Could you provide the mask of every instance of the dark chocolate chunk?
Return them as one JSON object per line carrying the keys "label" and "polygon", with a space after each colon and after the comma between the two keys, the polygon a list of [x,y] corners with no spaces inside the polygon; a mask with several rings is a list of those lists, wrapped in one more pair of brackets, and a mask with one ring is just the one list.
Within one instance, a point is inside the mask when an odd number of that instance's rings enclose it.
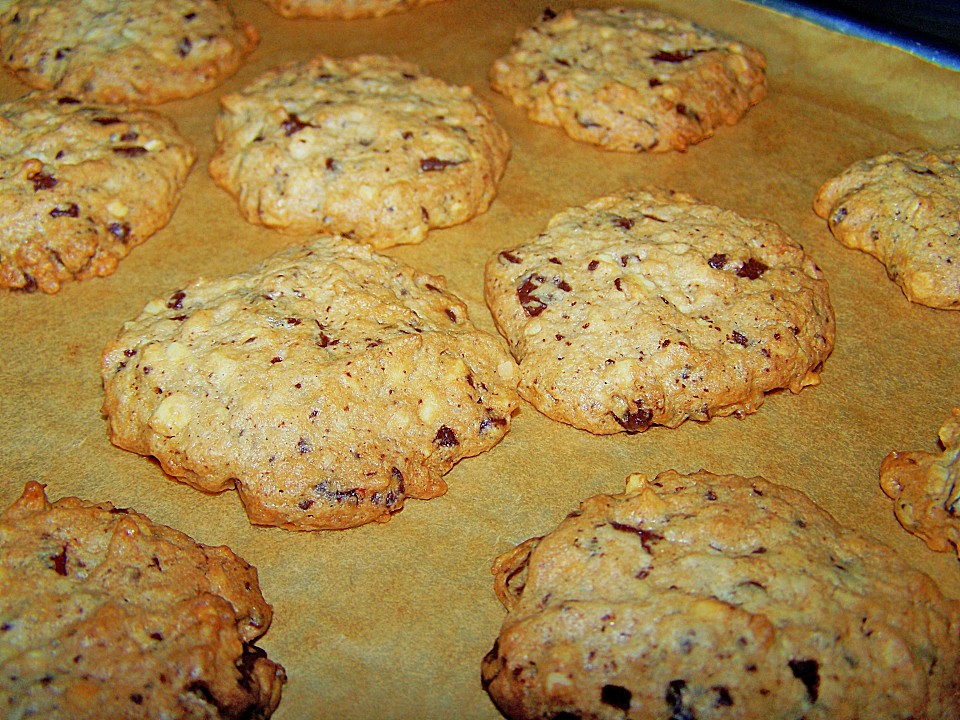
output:
{"label": "dark chocolate chunk", "polygon": [[51,175],[39,171],[31,175],[27,178],[32,182],[34,191],[51,189],[57,185],[58,183],[57,179]]}
{"label": "dark chocolate chunk", "polygon": [[605,684],[601,690],[601,702],[624,711],[628,711],[630,707],[630,703],[632,698],[632,694],[630,690],[622,686],[610,684]]}
{"label": "dark chocolate chunk", "polygon": [[807,691],[808,696],[811,702],[816,702],[819,695],[820,676],[819,675],[819,663],[813,659],[791,659],[788,664],[795,678],[799,679],[804,685]]}
{"label": "dark chocolate chunk", "polygon": [[628,410],[623,417],[613,414],[614,419],[629,433],[644,431],[652,424],[653,412],[641,406],[641,402],[637,400],[637,408],[633,411]]}
{"label": "dark chocolate chunk", "polygon": [[437,444],[443,447],[454,447],[459,445],[459,441],[454,430],[445,425],[441,425],[436,434],[434,441]]}
{"label": "dark chocolate chunk", "polygon": [[60,576],[68,576],[67,563],[67,547],[65,544],[59,553],[48,558],[52,561],[52,567]]}
{"label": "dark chocolate chunk", "polygon": [[75,203],[71,203],[64,207],[56,207],[48,213],[50,217],[54,218],[63,217],[68,217],[75,218],[79,216],[79,206]]}
{"label": "dark chocolate chunk", "polygon": [[758,279],[769,267],[761,261],[751,257],[744,263],[740,267],[735,274],[739,277],[754,280]]}
{"label": "dark chocolate chunk", "polygon": [[420,161],[420,169],[424,172],[429,172],[442,171],[448,168],[461,164],[464,161],[447,160],[434,157],[428,157],[430,158],[425,158]]}

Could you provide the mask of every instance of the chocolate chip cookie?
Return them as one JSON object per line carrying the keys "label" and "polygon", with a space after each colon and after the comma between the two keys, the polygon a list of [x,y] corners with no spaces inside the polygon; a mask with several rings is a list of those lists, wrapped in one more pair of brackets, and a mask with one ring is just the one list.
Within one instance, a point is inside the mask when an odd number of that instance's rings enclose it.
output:
{"label": "chocolate chip cookie", "polygon": [[201,490],[217,492],[236,486],[253,523],[305,530],[347,528],[375,520],[386,521],[403,506],[406,497],[430,499],[446,492],[443,476],[459,459],[486,451],[505,436],[518,403],[516,366],[497,339],[473,327],[464,304],[446,289],[443,277],[425,274],[374,253],[368,246],[340,239],[324,238],[283,252],[249,272],[221,279],[199,279],[152,301],[104,350],[101,367],[111,441],[120,447],[157,458],[166,472]]}
{"label": "chocolate chip cookie", "polygon": [[207,92],[234,73],[259,42],[259,34],[250,23],[236,18],[225,3],[215,0],[51,0],[9,0],[0,5],[0,58],[7,69],[30,86],[95,101],[111,103],[154,104]]}
{"label": "chocolate chip cookie", "polygon": [[885,265],[888,275],[912,302],[940,309],[960,309],[960,151],[960,145],[933,149],[917,149],[886,154],[858,162],[822,185],[814,201],[814,208],[818,215],[827,219],[831,232],[845,246],[867,252]]}
{"label": "chocolate chip cookie", "polygon": [[173,214],[196,155],[192,144],[180,134],[172,121],[156,113],[119,106],[82,102],[70,96],[47,93],[34,93],[0,106],[0,287],[56,293],[64,281],[110,275],[130,250],[166,225]]}
{"label": "chocolate chip cookie", "polygon": [[627,190],[558,213],[534,240],[496,253],[486,265],[485,297],[495,321],[520,365],[520,393],[548,417],[599,434],[643,431],[653,424],[676,427],[689,418],[704,421],[712,417],[756,412],[768,391],[786,387],[795,393],[819,382],[820,370],[834,345],[835,323],[826,280],[811,258],[773,222],[750,219],[679,193],[662,190]]}
{"label": "chocolate chip cookie", "polygon": [[108,718],[267,718],[278,707],[285,671],[253,643],[268,630],[273,612],[260,593],[256,570],[227,548],[199,545],[187,536],[128,509],[71,498],[48,502],[42,484],[28,481],[20,498],[0,516],[0,705],[4,718],[41,717],[68,720]]}
{"label": "chocolate chip cookie", "polygon": [[643,8],[614,7],[605,9],[577,8],[558,13],[548,9],[535,24],[518,33],[510,52],[494,62],[490,74],[492,88],[506,95],[536,122],[562,128],[572,139],[626,152],[682,150],[713,135],[717,127],[734,124],[766,95],[765,58],[759,50],[700,27],[687,20]]}
{"label": "chocolate chip cookie", "polygon": [[931,549],[939,552],[960,551],[960,519],[956,516],[960,506],[960,407],[955,407],[951,417],[944,422],[939,432],[939,439],[943,449],[943,453],[930,453],[922,451],[904,452],[893,452],[882,461],[880,472],[881,489],[895,502],[895,515],[902,526],[908,531],[924,540]]}
{"label": "chocolate chip cookie", "polygon": [[294,234],[335,233],[366,241],[377,248],[423,241],[429,229],[464,223],[490,206],[509,154],[510,141],[487,104],[470,90],[429,76],[416,66],[395,58],[367,55],[342,59],[320,56],[269,71],[242,91],[224,97],[215,128],[218,145],[208,166],[214,181],[237,198],[242,216],[251,222]]}
{"label": "chocolate chip cookie", "polygon": [[625,494],[594,496],[542,538],[533,538],[497,558],[493,567],[496,593],[508,611],[496,643],[482,662],[482,681],[494,702],[508,718],[695,718],[702,720],[725,718],[873,720],[955,718],[960,691],[960,602],[944,597],[933,581],[883,546],[842,527],[803,494],[763,479],[668,471],[653,480],[631,475]]}

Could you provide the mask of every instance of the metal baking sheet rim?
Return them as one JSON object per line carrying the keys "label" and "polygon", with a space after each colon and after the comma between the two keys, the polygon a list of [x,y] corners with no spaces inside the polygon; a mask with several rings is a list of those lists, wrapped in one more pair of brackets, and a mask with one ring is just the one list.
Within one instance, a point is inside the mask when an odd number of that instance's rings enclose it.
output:
{"label": "metal baking sheet rim", "polygon": [[884,28],[854,19],[836,11],[828,11],[791,0],[746,0],[749,2],[817,25],[832,31],[895,47],[934,64],[960,72],[960,52],[912,37],[904,32],[899,32],[891,28]]}

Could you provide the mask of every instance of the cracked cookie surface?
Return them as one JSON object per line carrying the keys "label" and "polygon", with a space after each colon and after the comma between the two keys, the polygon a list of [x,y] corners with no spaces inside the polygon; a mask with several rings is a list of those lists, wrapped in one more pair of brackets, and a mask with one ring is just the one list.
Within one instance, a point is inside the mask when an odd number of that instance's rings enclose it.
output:
{"label": "cracked cookie surface", "polygon": [[943,596],[933,581],[885,547],[844,528],[799,492],[758,478],[667,471],[650,480],[640,475],[630,476],[625,494],[591,497],[547,535],[528,540],[494,561],[495,589],[507,612],[497,642],[482,662],[483,685],[508,718],[724,718],[894,720],[909,717],[947,720],[955,716],[959,696],[960,603]]}
{"label": "cracked cookie surface", "polygon": [[285,671],[254,644],[271,624],[272,610],[261,595],[256,570],[227,548],[200,545],[187,536],[131,510],[69,498],[48,502],[42,484],[28,481],[20,498],[0,516],[0,703],[5,718],[39,717],[69,720],[103,718],[266,718],[278,707]]}
{"label": "cracked cookie surface", "polygon": [[521,366],[520,393],[550,418],[599,434],[643,431],[653,424],[676,427],[687,419],[707,420],[715,416],[752,413],[762,404],[766,392],[787,387],[794,393],[819,382],[819,371],[834,345],[835,323],[826,281],[812,259],[776,225],[768,221],[748,219],[676,192],[627,190],[558,213],[536,239],[492,256],[486,266],[485,296],[496,323]]}
{"label": "cracked cookie surface", "polygon": [[888,275],[912,302],[940,309],[960,310],[960,146],[932,149],[918,149],[882,155],[855,163],[839,175],[825,182],[815,197],[814,210],[826,220],[833,235],[845,246],[866,252],[884,264]]}
{"label": "cracked cookie surface", "polygon": [[413,270],[358,243],[324,237],[311,245],[290,248],[249,272],[221,279],[201,279],[151,302],[104,350],[101,367],[111,442],[121,447],[158,458],[166,472],[202,490],[217,492],[237,486],[251,522],[307,530],[344,528],[389,519],[409,497],[430,499],[446,492],[443,476],[459,459],[488,450],[506,434],[518,403],[516,365],[495,337],[477,330],[469,320],[465,304],[445,289],[445,279]]}
{"label": "cracked cookie surface", "polygon": [[112,103],[155,104],[208,92],[234,73],[260,41],[254,26],[236,18],[224,3],[217,0],[83,0],[8,0],[0,5],[0,53],[7,68],[30,86],[96,101]]}
{"label": "cracked cookie surface", "polygon": [[765,57],[758,50],[699,27],[687,20],[645,9],[616,7],[607,9],[582,8],[556,13],[548,9],[536,23],[518,33],[510,52],[494,62],[490,72],[491,86],[525,109],[531,120],[563,129],[573,139],[602,146],[606,149],[629,152],[682,150],[711,136],[719,126],[734,124],[766,94]]}
{"label": "cracked cookie surface", "polygon": [[213,180],[237,199],[241,213],[247,221],[294,234],[335,233],[365,241],[377,248],[422,241],[430,229],[460,224],[489,209],[510,153],[510,140],[487,104],[468,87],[459,87],[425,74],[418,66],[390,57],[365,55],[340,59],[322,56],[270,70],[242,91],[222,98],[215,129],[218,145],[208,165]]}
{"label": "cracked cookie surface", "polygon": [[69,96],[47,93],[34,93],[0,106],[0,287],[55,293],[63,281],[110,275],[129,251],[166,225],[173,214],[195,158],[194,146],[178,132],[172,121],[156,113],[121,106],[85,103]]}

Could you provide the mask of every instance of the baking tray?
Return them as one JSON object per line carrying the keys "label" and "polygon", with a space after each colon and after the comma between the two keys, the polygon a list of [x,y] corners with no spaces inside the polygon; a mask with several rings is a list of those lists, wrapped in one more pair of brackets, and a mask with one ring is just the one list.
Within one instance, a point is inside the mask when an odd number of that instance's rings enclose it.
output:
{"label": "baking tray", "polygon": [[[647,3],[740,38],[764,51],[768,60],[769,95],[740,122],[684,153],[621,155],[574,142],[557,130],[534,124],[486,84],[488,66],[507,50],[515,31],[541,15],[545,0],[448,0],[384,19],[341,22],[281,19],[257,0],[233,0],[234,9],[260,29],[263,43],[237,75],[211,94],[159,106],[197,146],[199,158],[171,224],[126,257],[112,277],[65,284],[58,295],[0,293],[0,504],[10,504],[30,478],[47,484],[50,497],[72,495],[134,508],[207,544],[227,544],[259,569],[262,590],[275,609],[274,624],[260,644],[290,675],[276,718],[498,718],[498,713],[480,686],[479,667],[505,616],[492,590],[491,561],[518,542],[551,529],[584,498],[599,492],[618,492],[631,471],[654,475],[666,469],[757,475],[800,489],[844,523],[886,544],[935,578],[949,596],[960,597],[957,557],[935,553],[899,527],[877,481],[880,461],[892,450],[936,450],[936,431],[960,397],[960,314],[909,304],[875,259],[839,245],[810,207],[818,185],[854,161],[886,151],[955,142],[960,138],[960,74],[894,47],[838,33],[757,5],[729,0],[661,0]],[[464,460],[447,475],[449,493],[431,501],[410,501],[392,521],[339,532],[302,533],[250,526],[235,492],[206,496],[165,476],[156,462],[111,446],[101,412],[100,349],[150,300],[195,278],[243,271],[296,239],[243,222],[231,197],[213,185],[206,170],[218,100],[282,61],[308,58],[319,52],[342,56],[365,52],[401,55],[448,81],[471,85],[490,102],[514,141],[512,155],[495,202],[487,213],[462,226],[432,232],[422,245],[394,248],[387,253],[448,279],[449,287],[466,301],[477,326],[495,332],[481,295],[484,262],[496,251],[535,236],[555,212],[625,186],[660,184],[747,215],[775,220],[812,255],[827,277],[837,318],[837,342],[817,388],[771,394],[757,414],[602,438],[550,421],[524,402],[503,442],[484,455]],[[0,77],[0,99],[13,99],[27,90],[17,80]],[[557,12],[577,3],[550,1]]]}
{"label": "baking tray", "polygon": [[960,71],[960,15],[955,0],[916,0],[910,3],[899,0],[750,0],[752,2],[799,19],[813,23],[830,30],[898,48],[934,63]]}

